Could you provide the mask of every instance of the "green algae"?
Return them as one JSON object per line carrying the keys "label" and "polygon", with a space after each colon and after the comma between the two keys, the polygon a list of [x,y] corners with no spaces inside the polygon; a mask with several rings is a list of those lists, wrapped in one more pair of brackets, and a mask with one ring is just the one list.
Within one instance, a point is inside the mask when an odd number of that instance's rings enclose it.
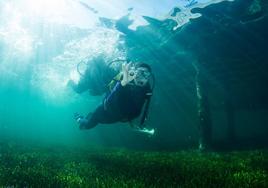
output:
{"label": "green algae", "polygon": [[206,187],[268,187],[268,151],[264,150],[245,151],[235,152],[211,152],[201,153],[194,150],[173,152],[137,151],[121,149],[90,148],[92,149],[58,147],[58,149],[46,147],[21,146],[12,144],[14,145],[1,145],[0,166],[0,187],[104,187]]}

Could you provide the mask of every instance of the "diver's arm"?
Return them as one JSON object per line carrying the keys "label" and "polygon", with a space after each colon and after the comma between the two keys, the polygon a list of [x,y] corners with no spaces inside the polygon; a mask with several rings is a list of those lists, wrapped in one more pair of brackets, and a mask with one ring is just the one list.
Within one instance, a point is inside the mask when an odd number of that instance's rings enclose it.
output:
{"label": "diver's arm", "polygon": [[144,128],[145,126],[145,122],[147,119],[149,111],[150,102],[151,98],[150,97],[146,99],[142,115],[140,121],[140,125],[139,126],[140,128]]}
{"label": "diver's arm", "polygon": [[152,90],[148,84],[147,86],[145,96],[144,98],[145,100],[142,111],[142,114],[140,119],[140,123],[139,127],[142,128],[146,127],[145,126],[145,124],[144,126],[145,122],[147,119],[149,113],[149,109],[151,100],[151,98],[153,94]]}

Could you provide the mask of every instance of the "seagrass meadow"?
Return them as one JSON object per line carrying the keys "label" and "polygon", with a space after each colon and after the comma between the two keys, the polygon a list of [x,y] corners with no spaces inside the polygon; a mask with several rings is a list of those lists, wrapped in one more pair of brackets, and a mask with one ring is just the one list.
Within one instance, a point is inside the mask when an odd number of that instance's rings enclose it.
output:
{"label": "seagrass meadow", "polygon": [[264,150],[241,151],[225,152],[210,152],[202,153],[196,150],[185,150],[173,152],[145,151],[139,151],[120,148],[93,148],[89,149],[64,147],[60,146],[58,148],[36,145],[25,146],[14,144],[0,144],[5,152],[1,155],[0,170],[0,181],[1,187],[261,187],[267,187],[268,183],[268,152]]}

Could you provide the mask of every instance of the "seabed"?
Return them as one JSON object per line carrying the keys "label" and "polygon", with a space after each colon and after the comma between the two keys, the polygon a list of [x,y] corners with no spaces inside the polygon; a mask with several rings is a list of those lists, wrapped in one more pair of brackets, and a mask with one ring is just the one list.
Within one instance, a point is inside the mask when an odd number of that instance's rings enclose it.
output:
{"label": "seabed", "polygon": [[21,145],[13,143],[0,143],[0,187],[90,187],[95,188],[143,187],[212,187],[268,187],[268,150],[241,151],[223,152],[201,152],[194,150],[171,152],[137,151],[119,148],[89,148],[65,147],[26,145]]}

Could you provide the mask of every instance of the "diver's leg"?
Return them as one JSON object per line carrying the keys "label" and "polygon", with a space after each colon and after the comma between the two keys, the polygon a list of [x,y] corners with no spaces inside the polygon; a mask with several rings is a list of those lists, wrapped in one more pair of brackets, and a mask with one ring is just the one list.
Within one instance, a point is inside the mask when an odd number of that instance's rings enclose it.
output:
{"label": "diver's leg", "polygon": [[103,107],[104,106],[99,106],[93,113],[89,113],[86,118],[82,118],[78,120],[79,125],[81,125],[78,127],[82,130],[87,129],[91,129],[97,126],[98,124],[103,122],[103,118],[105,118],[105,113]]}
{"label": "diver's leg", "polygon": [[76,119],[80,126],[78,127],[82,130],[87,129],[91,129],[95,127],[99,124],[110,124],[115,123],[119,121],[120,121],[120,116],[119,118],[117,114],[116,116],[114,112],[112,113],[106,110],[105,110],[103,105],[100,105],[93,113],[89,113],[87,117],[76,118]]}

